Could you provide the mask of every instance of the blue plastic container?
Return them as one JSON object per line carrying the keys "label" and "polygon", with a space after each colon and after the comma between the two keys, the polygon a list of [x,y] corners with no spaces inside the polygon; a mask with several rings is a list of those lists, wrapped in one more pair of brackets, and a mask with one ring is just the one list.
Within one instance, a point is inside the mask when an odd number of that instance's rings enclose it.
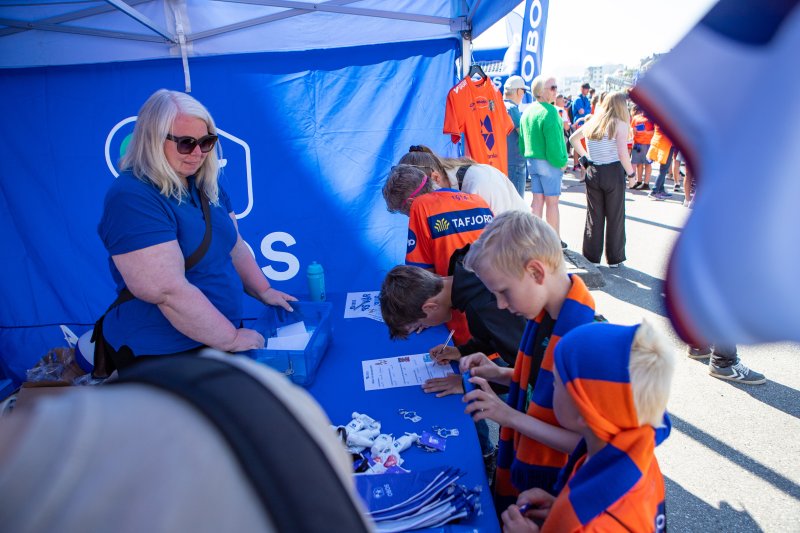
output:
{"label": "blue plastic container", "polygon": [[303,320],[307,330],[313,332],[305,350],[251,350],[243,354],[284,374],[295,383],[306,387],[312,385],[318,367],[325,354],[331,338],[331,316],[332,304],[328,302],[289,302],[295,311],[291,313],[279,307],[267,306],[262,314],[251,327],[263,335],[265,339],[276,336],[277,329]]}

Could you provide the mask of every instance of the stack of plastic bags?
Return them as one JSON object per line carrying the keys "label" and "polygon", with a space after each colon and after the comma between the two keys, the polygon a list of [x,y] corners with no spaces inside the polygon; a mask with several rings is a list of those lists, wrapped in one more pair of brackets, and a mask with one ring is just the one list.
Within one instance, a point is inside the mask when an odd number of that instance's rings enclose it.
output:
{"label": "stack of plastic bags", "polygon": [[456,520],[469,520],[480,514],[480,488],[470,489],[456,482],[466,474],[456,468],[445,468],[402,474],[356,475],[356,486],[379,532],[386,533],[438,527]]}

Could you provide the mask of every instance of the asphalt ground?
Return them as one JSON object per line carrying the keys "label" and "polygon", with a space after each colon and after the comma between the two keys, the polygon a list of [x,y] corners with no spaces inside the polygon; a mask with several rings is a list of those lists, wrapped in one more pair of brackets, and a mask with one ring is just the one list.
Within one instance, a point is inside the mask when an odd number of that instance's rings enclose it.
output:
{"label": "asphalt ground", "polygon": [[[686,346],[677,336],[666,317],[662,287],[670,251],[691,211],[682,205],[684,197],[680,192],[664,202],[649,199],[646,192],[628,191],[626,197],[627,260],[622,268],[610,269],[604,264],[598,267],[606,285],[592,291],[599,312],[613,323],[634,324],[646,318],[669,337],[679,355],[669,407],[673,428],[670,438],[657,449],[657,456],[666,481],[668,524],[669,531],[726,532],[800,532],[800,374],[797,370],[800,359],[800,345],[787,343],[738,347],[741,360],[753,369],[766,374],[767,384],[752,386],[738,385],[709,376],[707,362],[686,357]],[[564,179],[560,201],[561,236],[571,249],[580,253],[585,219],[585,191],[583,185],[570,173]],[[672,192],[672,180],[667,180],[667,191]]]}

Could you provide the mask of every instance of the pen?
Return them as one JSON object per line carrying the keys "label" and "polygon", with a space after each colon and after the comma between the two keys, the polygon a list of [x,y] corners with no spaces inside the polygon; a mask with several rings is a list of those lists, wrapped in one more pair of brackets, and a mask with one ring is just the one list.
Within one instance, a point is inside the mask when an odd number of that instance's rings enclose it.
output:
{"label": "pen", "polygon": [[455,329],[451,329],[449,335],[446,340],[442,348],[438,351],[436,355],[441,355],[439,354],[443,353],[444,349],[448,344],[451,340],[454,334]]}

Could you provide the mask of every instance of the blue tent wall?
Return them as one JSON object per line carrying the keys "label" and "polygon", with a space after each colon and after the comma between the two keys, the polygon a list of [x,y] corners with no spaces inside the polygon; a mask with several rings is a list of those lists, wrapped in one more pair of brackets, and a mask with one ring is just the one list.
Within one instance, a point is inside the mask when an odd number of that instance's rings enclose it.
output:
{"label": "blue tent wall", "polygon": [[[313,259],[324,264],[329,291],[377,290],[383,273],[404,258],[407,218],[388,214],[380,192],[389,169],[410,144],[425,143],[444,153],[453,153],[448,137],[441,134],[446,93],[453,84],[457,40],[443,40],[303,52],[243,54],[190,59],[194,95],[209,108],[219,128],[249,145],[252,176],[252,210],[239,220],[240,232],[252,248],[258,263],[272,278],[286,278],[299,266],[298,273],[272,284],[300,296],[306,293],[304,269]],[[0,141],[5,151],[0,172],[0,237],[3,243],[3,274],[0,278],[0,367],[16,380],[51,347],[65,344],[58,324],[72,325],[77,334],[87,329],[115,297],[105,253],[96,231],[106,188],[114,178],[105,161],[105,142],[113,127],[136,113],[146,98],[157,88],[184,89],[180,59],[5,70],[0,78],[0,116]],[[220,143],[227,163],[220,181],[231,195],[236,213],[243,213],[249,204],[244,147],[224,136]],[[124,124],[110,140],[111,160],[118,159],[120,145],[134,124]],[[274,240],[262,254],[262,241],[284,234],[291,238]],[[246,304],[246,316],[255,316],[259,307],[253,302]]]}

